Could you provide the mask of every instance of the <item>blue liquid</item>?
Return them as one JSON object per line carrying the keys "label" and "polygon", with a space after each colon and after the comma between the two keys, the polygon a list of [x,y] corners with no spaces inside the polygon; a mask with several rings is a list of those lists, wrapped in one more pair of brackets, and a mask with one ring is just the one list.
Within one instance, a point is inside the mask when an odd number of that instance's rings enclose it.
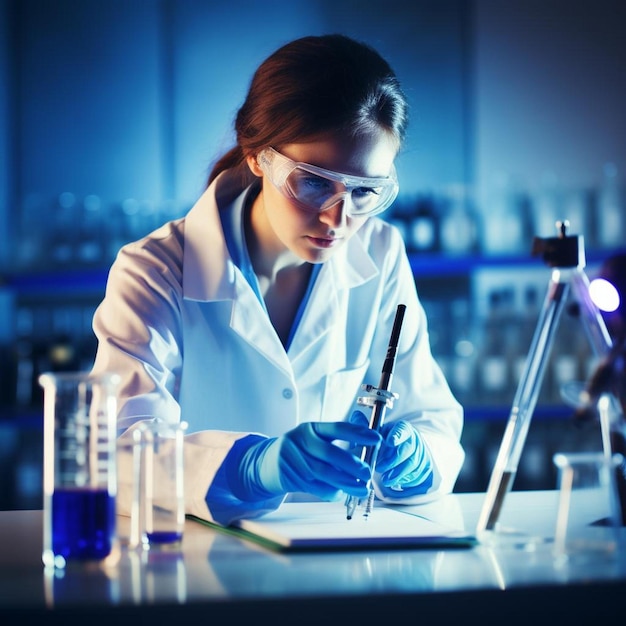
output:
{"label": "blue liquid", "polygon": [[55,555],[60,555],[66,560],[81,560],[102,559],[110,554],[115,533],[115,500],[106,489],[89,490],[85,489],[56,489],[52,497],[52,550]]}
{"label": "blue liquid", "polygon": [[178,542],[182,540],[182,533],[174,531],[158,531],[156,532],[146,533],[149,543],[154,544],[165,544]]}

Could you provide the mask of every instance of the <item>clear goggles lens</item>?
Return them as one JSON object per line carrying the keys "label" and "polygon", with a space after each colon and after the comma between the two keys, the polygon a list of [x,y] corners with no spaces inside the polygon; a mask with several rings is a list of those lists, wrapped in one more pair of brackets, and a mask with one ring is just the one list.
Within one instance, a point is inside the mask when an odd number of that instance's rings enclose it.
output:
{"label": "clear goggles lens", "polygon": [[314,212],[321,212],[330,208],[340,201],[349,199],[345,206],[349,216],[371,216],[381,213],[391,205],[398,193],[398,183],[393,165],[389,177],[379,178],[357,177],[328,170],[312,165],[292,160],[270,147],[258,153],[257,161],[261,169],[273,184],[283,195],[296,201],[305,209]]}

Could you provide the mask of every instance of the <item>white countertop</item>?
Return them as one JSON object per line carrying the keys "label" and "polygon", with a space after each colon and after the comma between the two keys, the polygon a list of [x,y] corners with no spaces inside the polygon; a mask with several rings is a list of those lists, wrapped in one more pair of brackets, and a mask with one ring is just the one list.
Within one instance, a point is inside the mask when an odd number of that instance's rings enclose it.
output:
{"label": "white countertop", "polygon": [[[72,564],[63,575],[45,573],[41,561],[42,533],[42,511],[0,511],[0,623],[8,626],[7,616],[22,615],[23,611],[44,610],[49,619],[60,610],[100,610],[122,607],[133,608],[167,606],[194,608],[210,605],[213,610],[232,602],[241,611],[243,601],[272,601],[286,608],[291,600],[310,601],[312,612],[323,601],[354,599],[361,607],[378,599],[375,606],[384,606],[394,597],[394,604],[419,601],[424,610],[435,601],[440,612],[442,598],[432,592],[445,592],[455,598],[476,601],[484,592],[547,589],[553,593],[574,588],[573,601],[591,591],[620,589],[610,597],[626,599],[626,552],[621,551],[611,557],[594,557],[583,562],[562,562],[555,558],[552,549],[556,514],[557,492],[511,492],[504,501],[500,522],[505,531],[471,549],[385,550],[291,554],[276,553],[188,520],[180,552],[120,551],[118,561],[106,568]],[[436,504],[420,507],[420,512],[451,525],[474,530],[485,494],[455,494]],[[453,599],[443,610],[455,611]],[[526,607],[525,601],[517,609],[518,615]],[[519,596],[512,592],[511,601]]]}

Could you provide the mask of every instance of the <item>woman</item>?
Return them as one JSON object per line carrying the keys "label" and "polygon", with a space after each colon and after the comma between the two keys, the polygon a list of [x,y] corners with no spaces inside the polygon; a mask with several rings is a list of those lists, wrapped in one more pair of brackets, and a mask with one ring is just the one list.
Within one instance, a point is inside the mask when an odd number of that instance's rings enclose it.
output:
{"label": "woman", "polygon": [[[123,378],[119,393],[119,428],[124,438],[143,420],[188,421],[185,451],[186,512],[223,523],[276,509],[288,493],[303,492],[328,500],[348,495],[364,498],[371,471],[357,453],[365,446],[380,445],[375,477],[376,495],[388,502],[413,503],[451,491],[462,464],[462,411],[430,353],[426,321],[403,244],[398,232],[376,216],[390,206],[399,191],[393,164],[405,134],[408,107],[392,68],[372,48],[344,36],[330,35],[298,39],[277,50],[257,69],[235,123],[237,144],[217,162],[210,175],[208,188],[188,214],[121,250],[110,271],[105,297],[94,316],[94,329],[99,341],[94,372],[114,371]],[[378,384],[396,309],[401,302],[406,308],[394,372],[393,391],[399,395],[380,435],[367,427],[367,416],[355,410],[362,383]]]}

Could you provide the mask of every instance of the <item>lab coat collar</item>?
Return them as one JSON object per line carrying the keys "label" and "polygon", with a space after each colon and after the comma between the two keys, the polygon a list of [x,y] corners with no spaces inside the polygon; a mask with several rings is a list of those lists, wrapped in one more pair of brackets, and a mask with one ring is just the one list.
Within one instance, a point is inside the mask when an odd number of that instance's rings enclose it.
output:
{"label": "lab coat collar", "polygon": [[200,301],[235,299],[235,266],[228,251],[218,209],[234,202],[243,202],[247,188],[254,181],[254,177],[247,167],[228,170],[220,174],[204,192],[185,217],[184,238],[183,293],[185,298]]}
{"label": "lab coat collar", "polygon": [[[220,174],[202,195],[186,216],[184,238],[183,293],[185,298],[200,301],[235,299],[235,266],[227,248],[219,214],[220,209],[232,203],[243,203],[249,186],[256,179],[247,167],[228,170]],[[332,272],[332,283],[336,289],[349,289],[364,283],[377,275],[378,271],[366,248],[363,235],[368,229],[367,223],[323,266],[319,280],[324,272]]]}

